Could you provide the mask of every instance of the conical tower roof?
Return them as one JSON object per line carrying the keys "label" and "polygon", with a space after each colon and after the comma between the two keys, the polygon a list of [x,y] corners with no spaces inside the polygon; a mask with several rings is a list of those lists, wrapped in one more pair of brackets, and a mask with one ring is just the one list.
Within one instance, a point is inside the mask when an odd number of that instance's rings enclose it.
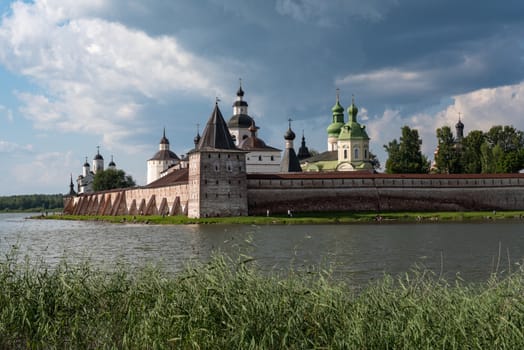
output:
{"label": "conical tower roof", "polygon": [[209,149],[219,149],[236,150],[237,148],[230,134],[229,130],[220,110],[217,102],[213,111],[208,121],[200,139],[198,146],[198,150]]}

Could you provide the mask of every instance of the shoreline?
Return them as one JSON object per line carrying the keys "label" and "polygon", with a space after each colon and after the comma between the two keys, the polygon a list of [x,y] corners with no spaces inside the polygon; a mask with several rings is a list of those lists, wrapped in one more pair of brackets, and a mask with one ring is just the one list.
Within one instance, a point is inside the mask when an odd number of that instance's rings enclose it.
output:
{"label": "shoreline", "polygon": [[29,217],[33,219],[72,220],[105,222],[119,224],[144,224],[167,225],[200,224],[245,224],[268,225],[291,224],[359,224],[418,223],[463,222],[469,222],[514,221],[524,220],[524,210],[520,211],[482,211],[460,212],[383,212],[379,213],[373,212],[334,212],[294,213],[292,217],[285,215],[263,216],[221,217],[199,218],[189,218],[185,216],[162,216],[158,215],[148,216],[131,215],[117,216],[87,215],[42,215]]}

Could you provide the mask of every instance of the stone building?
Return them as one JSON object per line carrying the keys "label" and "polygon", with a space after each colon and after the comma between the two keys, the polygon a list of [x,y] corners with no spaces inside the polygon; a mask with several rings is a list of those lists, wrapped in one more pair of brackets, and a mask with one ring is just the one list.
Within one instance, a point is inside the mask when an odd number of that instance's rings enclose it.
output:
{"label": "stone building", "polygon": [[247,197],[246,152],[237,148],[219,108],[217,103],[208,121],[196,148],[189,152],[188,190],[189,194],[188,203],[188,216],[197,218],[215,216],[238,216],[247,215]]}

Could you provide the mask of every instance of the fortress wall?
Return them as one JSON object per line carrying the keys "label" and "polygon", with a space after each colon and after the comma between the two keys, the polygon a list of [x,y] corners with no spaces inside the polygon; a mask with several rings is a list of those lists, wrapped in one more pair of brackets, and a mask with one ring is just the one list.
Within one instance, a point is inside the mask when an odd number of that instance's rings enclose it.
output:
{"label": "fortress wall", "polygon": [[272,213],[285,213],[290,209],[296,211],[423,211],[439,210],[446,211],[475,210],[515,210],[524,209],[524,178],[518,175],[514,177],[491,177],[483,175],[477,178],[439,177],[398,177],[370,176],[359,178],[306,178],[283,178],[267,179],[251,177],[248,181],[248,206],[250,215],[264,215],[268,209]]}
{"label": "fortress wall", "polygon": [[172,215],[187,214],[188,190],[187,184],[176,185],[154,188],[142,188],[120,189],[81,195],[77,197],[66,197],[64,205],[64,213],[75,215],[157,215],[168,214]]}

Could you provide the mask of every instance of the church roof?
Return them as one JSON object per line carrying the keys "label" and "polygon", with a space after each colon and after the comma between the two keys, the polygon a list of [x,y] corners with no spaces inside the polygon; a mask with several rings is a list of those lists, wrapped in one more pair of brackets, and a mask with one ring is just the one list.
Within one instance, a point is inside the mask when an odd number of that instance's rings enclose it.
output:
{"label": "church roof", "polygon": [[188,168],[181,168],[170,173],[152,182],[145,186],[145,188],[162,187],[167,186],[184,183],[188,183],[188,172],[189,174]]}
{"label": "church roof", "polygon": [[198,150],[211,149],[222,149],[235,150],[237,149],[224,119],[217,103],[208,121],[198,144]]}
{"label": "church roof", "polygon": [[293,148],[286,148],[283,155],[280,166],[280,172],[300,172],[302,171],[299,160]]}
{"label": "church roof", "polygon": [[159,150],[150,160],[180,160],[180,158],[173,152],[169,150]]}
{"label": "church roof", "polygon": [[248,151],[282,151],[267,145],[264,141],[256,136],[256,132],[259,128],[255,126],[255,122],[253,121],[249,129],[252,135],[242,140],[239,146],[240,149]]}
{"label": "church roof", "polygon": [[338,152],[336,151],[327,151],[317,155],[304,159],[300,162],[305,163],[312,163],[322,161],[337,161],[338,159]]}

